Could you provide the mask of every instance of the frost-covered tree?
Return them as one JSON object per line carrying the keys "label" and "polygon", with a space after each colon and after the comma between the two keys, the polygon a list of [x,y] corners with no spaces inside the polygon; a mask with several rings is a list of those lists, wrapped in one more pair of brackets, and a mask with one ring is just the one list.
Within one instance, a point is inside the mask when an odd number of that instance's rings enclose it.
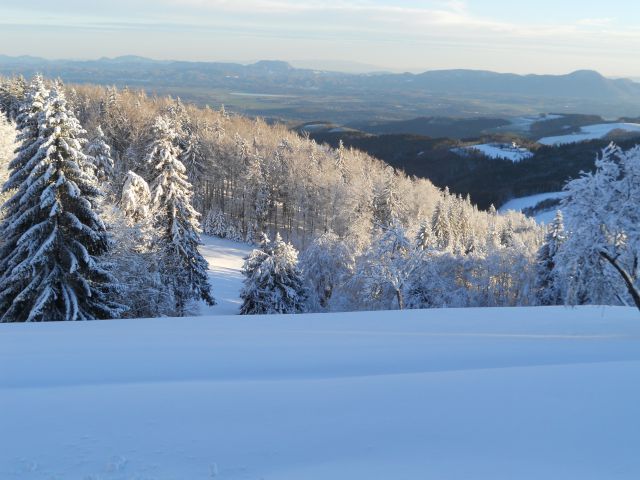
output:
{"label": "frost-covered tree", "polygon": [[432,227],[430,222],[422,222],[420,226],[416,235],[416,246],[421,250],[427,250],[431,249],[435,247],[436,241],[435,237],[433,233]]}
{"label": "frost-covered tree", "polygon": [[3,189],[15,191],[7,203],[7,215],[0,226],[0,233],[5,241],[0,252],[0,320],[5,322],[104,319],[119,317],[126,309],[115,301],[119,288],[102,258],[109,250],[109,242],[105,226],[96,209],[100,192],[95,179],[82,168],[87,159],[82,150],[84,131],[75,117],[67,110],[64,96],[59,86],[55,86],[42,105],[45,94],[40,81],[36,78],[19,121],[23,142],[16,159],[12,164],[12,174]]}
{"label": "frost-covered tree", "polygon": [[198,214],[191,205],[192,188],[186,177],[185,168],[179,159],[179,149],[175,144],[176,134],[168,118],[159,116],[154,125],[154,139],[149,147],[147,162],[152,165],[157,173],[154,183],[153,204],[157,228],[161,232],[159,240],[162,246],[165,278],[167,283],[172,285],[178,315],[185,315],[188,301],[200,299],[211,305],[215,304],[208,279],[208,264],[197,249],[201,244]]}
{"label": "frost-covered tree", "polygon": [[251,252],[245,260],[243,267],[244,283],[240,296],[243,301],[240,314],[290,314],[306,312],[307,307],[308,293],[305,286],[303,274],[298,266],[298,252],[292,245],[283,241],[278,233],[272,242],[263,234],[259,247]]}
{"label": "frost-covered tree", "polygon": [[432,221],[432,231],[435,237],[436,245],[439,250],[447,251],[453,249],[453,234],[450,215],[450,210],[444,198],[436,204],[433,214]]}
{"label": "frost-covered tree", "polygon": [[346,280],[353,273],[355,266],[355,259],[353,249],[333,232],[327,232],[315,239],[310,246],[306,249],[301,257],[300,265],[310,286],[310,299],[312,304],[320,309],[327,309],[330,301],[338,286]]}
{"label": "frost-covered tree", "polygon": [[565,239],[564,223],[561,210],[557,210],[556,214],[552,222],[548,227],[544,243],[540,249],[537,256],[536,283],[536,294],[541,305],[554,305],[561,304],[563,300],[563,291],[556,270],[556,257]]}
{"label": "frost-covered tree", "polygon": [[133,218],[127,217],[119,208],[107,205],[103,216],[108,225],[113,241],[113,245],[108,257],[113,266],[113,273],[122,289],[118,298],[118,302],[127,306],[128,310],[123,316],[129,318],[151,318],[170,315],[175,311],[175,303],[172,291],[165,284],[161,269],[162,265],[157,261],[161,253],[155,241],[154,231],[145,218],[139,223],[133,222]]}
{"label": "frost-covered tree", "polygon": [[624,151],[612,144],[596,160],[596,170],[568,183],[566,187],[567,197],[562,201],[566,219],[567,238],[558,254],[557,271],[567,284],[567,302],[573,304],[587,303],[604,304],[633,302],[640,309],[640,292],[638,286],[640,247],[640,156],[640,146]]}
{"label": "frost-covered tree", "polygon": [[85,150],[89,162],[92,166],[96,177],[101,184],[106,184],[113,180],[114,168],[114,163],[111,154],[111,149],[107,143],[101,127],[99,125],[96,129],[96,133],[92,140],[86,145]]}
{"label": "frost-covered tree", "polygon": [[417,249],[407,237],[404,228],[397,223],[393,223],[390,227],[379,232],[374,239],[370,248],[359,261],[355,279],[362,284],[362,293],[368,301],[378,302],[382,308],[392,308],[394,299],[398,309],[402,310],[405,306],[404,297],[405,287],[419,265],[422,254],[421,250]]}
{"label": "frost-covered tree", "polygon": [[221,210],[215,210],[211,209],[207,214],[203,223],[203,230],[205,234],[222,238],[226,236],[228,227],[226,218],[224,214]]}
{"label": "frost-covered tree", "polygon": [[10,122],[11,121],[15,120],[19,114],[21,105],[25,98],[27,88],[27,84],[22,76],[16,77],[0,82],[0,110]]}
{"label": "frost-covered tree", "polygon": [[150,188],[145,180],[134,172],[130,171],[126,174],[124,186],[121,193],[120,206],[126,217],[130,219],[132,223],[139,223],[151,219],[151,202],[152,200]]}

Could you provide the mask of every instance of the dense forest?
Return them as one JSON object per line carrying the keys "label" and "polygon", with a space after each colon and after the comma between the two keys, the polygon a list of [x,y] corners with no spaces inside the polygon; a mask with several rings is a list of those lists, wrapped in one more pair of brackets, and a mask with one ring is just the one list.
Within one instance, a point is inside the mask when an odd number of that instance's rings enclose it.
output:
{"label": "dense forest", "polygon": [[[320,143],[326,143],[336,148],[342,143],[367,153],[410,175],[428,179],[441,188],[448,187],[453,193],[470,196],[473,202],[483,209],[488,209],[492,204],[498,207],[513,198],[561,190],[568,179],[578,178],[580,173],[594,170],[594,157],[613,139],[623,148],[630,148],[637,143],[637,134],[634,139],[627,135],[616,135],[609,138],[557,146],[543,146],[520,135],[476,135],[472,139],[434,138],[412,134],[366,134],[361,131],[311,131],[310,136]],[[524,146],[534,153],[533,157],[515,163],[510,160],[489,158],[478,152],[462,156],[455,152],[456,147],[472,144],[513,141]],[[558,120],[533,123],[532,128],[536,136],[557,132]],[[599,116],[576,116],[573,123],[577,126],[591,122],[603,122]],[[570,121],[563,117],[565,124]]]}
{"label": "dense forest", "polygon": [[[310,311],[469,306],[533,305],[540,303],[589,303],[596,300],[587,293],[574,294],[574,280],[583,282],[602,271],[606,274],[608,289],[599,290],[597,299],[613,303],[628,302],[632,291],[615,276],[615,265],[574,246],[570,251],[559,247],[563,229],[561,219],[545,234],[545,229],[521,214],[479,210],[470,200],[435,187],[430,181],[409,176],[356,149],[319,144],[284,127],[206,107],[200,108],[170,97],[149,97],[142,91],[91,86],[67,86],[36,77],[28,83],[19,77],[0,80],[0,107],[19,132],[17,154],[6,154],[2,161],[5,175],[0,274],[0,313],[2,321],[11,321],[185,315],[196,301],[215,302],[206,280],[206,263],[197,250],[200,232],[256,244],[255,252],[247,258],[243,313],[294,313]],[[561,265],[576,265],[588,255],[594,266],[580,274],[557,266],[556,255],[569,255]],[[608,156],[618,158],[622,151],[612,150]]]}

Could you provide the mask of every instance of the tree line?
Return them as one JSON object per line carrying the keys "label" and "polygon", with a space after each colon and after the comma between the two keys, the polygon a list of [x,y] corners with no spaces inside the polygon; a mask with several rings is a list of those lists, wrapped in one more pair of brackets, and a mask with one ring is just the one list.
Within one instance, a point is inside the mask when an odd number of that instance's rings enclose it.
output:
{"label": "tree line", "polygon": [[[67,132],[56,144],[75,147],[59,161],[45,160],[40,170],[54,163],[79,192],[74,198],[63,192],[49,173],[39,182],[55,198],[63,198],[61,217],[74,212],[76,199],[94,214],[64,225],[68,236],[53,244],[64,246],[67,240],[79,241],[72,228],[97,231],[99,242],[89,233],[83,250],[72,251],[79,262],[60,250],[60,278],[82,276],[104,275],[102,295],[112,310],[74,315],[73,301],[67,302],[62,286],[54,291],[55,315],[19,316],[19,320],[157,316],[188,314],[195,300],[213,301],[206,279],[206,261],[198,254],[200,219],[205,233],[256,244],[256,250],[246,259],[242,313],[286,313],[367,309],[537,305],[543,303],[592,303],[600,298],[593,295],[548,294],[547,272],[560,279],[561,275],[544,254],[551,244],[545,229],[520,213],[497,214],[494,208],[482,212],[467,199],[437,188],[428,181],[409,176],[360,151],[339,144],[337,148],[319,144],[284,127],[232,114],[223,109],[199,108],[169,97],[151,97],[140,91],[92,86],[66,86],[48,83],[38,77],[29,83],[18,77],[0,80],[0,107],[20,131],[18,156],[9,167],[12,178],[3,189],[10,197],[3,210],[3,225],[18,230],[2,238],[3,263],[25,244],[23,234],[51,213],[51,205],[36,202],[43,194],[29,184],[32,164],[17,177],[18,165],[37,155],[26,136],[46,137],[47,132]],[[9,298],[24,289],[30,275],[13,264],[1,267]],[[13,192],[21,189],[33,196],[41,217],[21,216],[22,225],[11,220],[25,212],[12,211],[14,204],[26,209]],[[52,98],[59,98],[66,119],[74,128],[45,124],[53,108]],[[615,267],[600,253],[594,261],[602,270],[590,269],[583,274],[593,279]],[[49,225],[29,233],[44,245],[53,228]],[[623,288],[608,302],[628,302],[630,292]],[[13,275],[23,275],[19,284],[8,279]],[[72,282],[76,298],[83,291]],[[25,121],[28,110],[37,121]],[[563,266],[578,261],[564,258]]]}

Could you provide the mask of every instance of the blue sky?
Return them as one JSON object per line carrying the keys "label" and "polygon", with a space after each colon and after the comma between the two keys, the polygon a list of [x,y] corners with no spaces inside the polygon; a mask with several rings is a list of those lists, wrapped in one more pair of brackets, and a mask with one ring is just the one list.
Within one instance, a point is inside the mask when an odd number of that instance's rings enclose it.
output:
{"label": "blue sky", "polygon": [[0,53],[11,55],[29,54],[51,58],[91,58],[132,54],[164,59],[247,62],[265,59],[359,62],[395,70],[420,71],[445,68],[470,68],[522,73],[563,73],[578,69],[596,69],[608,75],[640,77],[640,63],[636,60],[640,47],[640,3],[629,0],[590,1],[562,0],[323,0],[117,0],[103,1],[71,0],[0,0]]}

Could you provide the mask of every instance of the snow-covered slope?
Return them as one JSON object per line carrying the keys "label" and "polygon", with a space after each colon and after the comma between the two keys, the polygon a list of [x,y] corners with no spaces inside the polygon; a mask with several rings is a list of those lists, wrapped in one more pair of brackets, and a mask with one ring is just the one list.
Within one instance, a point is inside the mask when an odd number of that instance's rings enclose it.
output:
{"label": "snow-covered slope", "polygon": [[213,317],[68,323],[0,325],[0,477],[4,480],[173,480],[248,479],[307,480],[520,479],[639,479],[640,414],[640,316],[634,309],[586,307],[446,310],[256,317]]}
{"label": "snow-covered slope", "polygon": [[209,264],[209,278],[217,305],[211,307],[203,303],[199,305],[200,315],[231,315],[239,313],[241,302],[239,296],[243,278],[241,271],[245,256],[253,249],[249,245],[215,237],[203,235],[201,238],[203,245],[200,250],[202,254]]}
{"label": "snow-covered slope", "polygon": [[619,130],[627,132],[640,132],[640,124],[634,123],[609,123],[607,124],[600,124],[585,126],[580,129],[580,132],[572,134],[548,137],[541,138],[538,142],[544,145],[559,145],[577,143],[584,141],[598,139],[605,137],[615,130]]}
{"label": "snow-covered slope", "polygon": [[[525,209],[534,207],[543,201],[553,199],[559,199],[565,196],[566,192],[549,192],[523,197],[515,198],[505,203],[499,210],[500,213],[505,213],[510,210],[521,211]],[[538,223],[542,223],[549,224],[554,218],[557,207],[556,207],[538,212],[534,217]]]}

